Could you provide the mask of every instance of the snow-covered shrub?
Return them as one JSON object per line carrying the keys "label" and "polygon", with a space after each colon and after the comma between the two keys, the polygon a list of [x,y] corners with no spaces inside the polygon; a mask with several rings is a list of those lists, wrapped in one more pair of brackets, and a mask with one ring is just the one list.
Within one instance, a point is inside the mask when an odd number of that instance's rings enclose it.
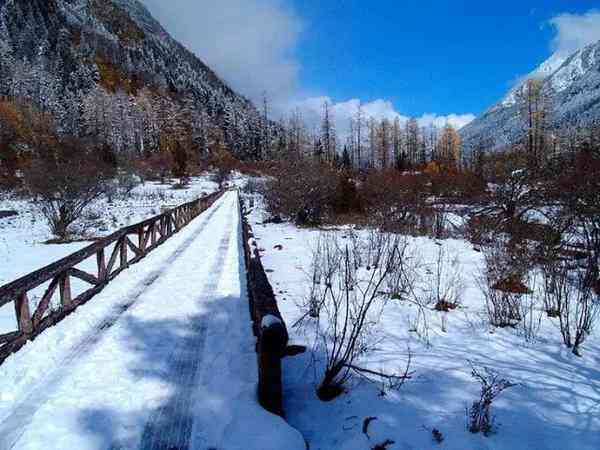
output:
{"label": "snow-covered shrub", "polygon": [[471,376],[481,384],[480,398],[473,402],[472,406],[467,410],[468,430],[472,433],[482,433],[487,436],[494,430],[494,417],[491,411],[494,400],[505,390],[516,385],[516,384],[502,377],[496,372],[486,367],[479,369],[473,366]]}

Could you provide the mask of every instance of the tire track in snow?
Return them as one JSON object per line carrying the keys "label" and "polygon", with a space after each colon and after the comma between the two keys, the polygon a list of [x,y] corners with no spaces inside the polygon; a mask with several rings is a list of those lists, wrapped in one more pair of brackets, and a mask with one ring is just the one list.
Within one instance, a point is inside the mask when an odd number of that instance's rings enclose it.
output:
{"label": "tire track in snow", "polygon": [[[100,342],[103,337],[116,323],[139,299],[145,292],[153,286],[165,271],[161,268],[150,273],[140,282],[136,286],[125,302],[115,306],[112,313],[77,344],[73,347],[69,353],[61,362],[57,369],[41,380],[20,403],[15,406],[11,412],[0,424],[0,450],[11,450],[23,435],[34,415],[48,400],[52,394],[66,379],[65,373],[71,370],[79,357],[90,351]],[[182,242],[166,260],[163,266],[169,267],[181,256],[194,240],[201,235],[212,218],[223,206],[222,200],[203,217],[198,217],[202,221],[195,232]]]}
{"label": "tire track in snow", "polygon": [[[208,318],[204,317],[190,317],[190,334],[181,340],[174,351],[169,365],[170,371],[168,378],[172,385],[176,386],[174,395],[163,405],[152,413],[144,429],[140,449],[145,450],[187,450],[190,444],[193,422],[192,401],[198,378],[200,365],[203,360]],[[225,261],[232,242],[230,230],[233,222],[233,208],[231,208],[224,230],[227,234],[220,241],[217,253],[217,257],[212,263],[208,272],[216,275],[205,282],[201,289],[202,294],[198,301],[216,300],[219,281],[223,275]],[[113,450],[124,447],[113,446]]]}

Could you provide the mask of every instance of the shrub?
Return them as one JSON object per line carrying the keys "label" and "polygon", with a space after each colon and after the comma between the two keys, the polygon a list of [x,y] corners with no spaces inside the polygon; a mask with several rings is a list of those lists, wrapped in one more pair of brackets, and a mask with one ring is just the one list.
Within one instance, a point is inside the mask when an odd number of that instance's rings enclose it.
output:
{"label": "shrub", "polygon": [[531,294],[531,290],[526,285],[530,261],[526,254],[512,253],[500,241],[484,250],[485,264],[480,281],[480,287],[484,295],[489,321],[492,326],[499,327],[515,326],[522,319],[521,296]]}
{"label": "shrub", "polygon": [[268,211],[273,215],[290,220],[301,226],[320,226],[327,216],[331,214],[337,188],[337,171],[328,165],[302,159],[297,159],[285,163],[281,163],[275,171],[274,175],[266,184],[263,193]]}
{"label": "shrub", "polygon": [[[313,256],[313,265],[311,294],[306,305],[305,318],[312,317],[317,319],[317,337],[314,351],[316,355],[324,355],[324,368],[317,391],[318,396],[323,400],[330,400],[342,393],[345,385],[353,373],[359,374],[367,378],[374,377],[385,380],[393,387],[398,387],[408,377],[408,365],[403,375],[392,375],[358,367],[359,358],[372,351],[375,344],[372,338],[386,301],[389,297],[382,289],[387,279],[395,273],[404,270],[404,259],[407,246],[402,238],[372,231],[364,247],[359,241],[347,244],[341,242],[332,234],[323,234]],[[413,277],[407,276],[407,280]]]}
{"label": "shrub", "polygon": [[365,204],[365,208],[370,220],[377,225],[381,226],[386,230],[411,234],[423,234],[423,226],[433,212],[427,203],[428,191],[428,178],[423,175],[404,175],[394,170],[388,170],[380,172],[373,172],[368,175],[362,187],[361,193]]}
{"label": "shrub", "polygon": [[517,385],[502,377],[497,373],[486,367],[482,370],[472,366],[472,377],[478,381],[481,385],[480,396],[479,400],[474,401],[467,413],[468,421],[467,429],[472,433],[482,433],[487,436],[493,431],[494,425],[494,417],[491,412],[491,409],[494,401],[504,390]]}
{"label": "shrub", "polygon": [[47,221],[53,234],[63,240],[67,238],[69,233],[69,227],[80,217],[87,206],[105,192],[108,180],[114,175],[113,169],[102,162],[98,152],[81,141],[71,138],[65,138],[54,148],[49,148],[34,160],[24,172],[25,183]]}

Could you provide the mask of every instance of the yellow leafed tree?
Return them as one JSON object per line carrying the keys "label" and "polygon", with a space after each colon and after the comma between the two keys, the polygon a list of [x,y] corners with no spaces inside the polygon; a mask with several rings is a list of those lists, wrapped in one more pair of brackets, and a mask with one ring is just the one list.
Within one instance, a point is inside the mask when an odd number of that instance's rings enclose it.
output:
{"label": "yellow leafed tree", "polygon": [[461,141],[460,137],[454,128],[450,125],[446,125],[441,134],[438,144],[438,158],[442,164],[446,164],[451,167],[457,167],[461,156]]}

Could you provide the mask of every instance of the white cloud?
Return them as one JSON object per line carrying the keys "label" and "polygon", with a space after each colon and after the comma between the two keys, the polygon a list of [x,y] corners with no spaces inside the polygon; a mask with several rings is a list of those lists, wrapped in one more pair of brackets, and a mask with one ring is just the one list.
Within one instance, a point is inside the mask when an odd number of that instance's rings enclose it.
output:
{"label": "white cloud", "polygon": [[299,65],[293,54],[302,28],[301,20],[280,0],[169,0],[141,0],[165,27],[170,34],[194,52],[235,90],[258,102],[265,90],[274,102],[286,100],[296,91]]}
{"label": "white cloud", "polygon": [[[390,101],[382,99],[377,99],[370,102],[361,102],[358,98],[336,103],[326,96],[319,97],[312,97],[293,103],[292,108],[298,108],[306,122],[313,127],[318,127],[322,118],[324,102],[328,102],[331,106],[331,110],[338,133],[342,136],[346,136],[349,132],[350,120],[356,116],[359,105],[361,105],[365,118],[372,117],[379,120],[386,118],[394,121],[397,117],[403,124],[408,121],[409,117],[398,112]],[[446,116],[428,113],[417,118],[420,125],[426,127],[432,124],[440,128],[448,124],[457,129],[461,128],[475,119],[474,114],[451,114]]]}
{"label": "white cloud", "polygon": [[552,49],[561,56],[567,56],[579,49],[593,43],[600,41],[600,10],[591,10],[583,14],[574,14],[566,13],[555,16],[548,23],[555,28],[557,33],[552,42]]}
{"label": "white cloud", "polygon": [[425,114],[418,119],[420,124],[423,126],[426,126],[432,124],[439,128],[443,127],[447,124],[458,130],[473,121],[477,117],[473,114],[467,113],[465,114],[451,114],[444,116],[433,114]]}
{"label": "white cloud", "polygon": [[[261,102],[263,94],[266,90],[276,114],[282,114],[299,107],[306,121],[313,126],[319,126],[324,100],[329,101],[333,106],[333,111],[340,134],[347,132],[351,118],[355,113],[359,103],[358,98],[336,103],[327,97],[304,96],[297,80],[301,65],[294,55],[303,28],[302,21],[284,4],[285,0],[170,0],[141,0],[175,39],[180,41],[196,54],[234,89],[257,103]],[[363,103],[364,115],[379,118],[387,117],[392,120],[398,116],[403,122],[409,119],[398,113],[391,102],[384,99]],[[424,126],[434,123],[443,127],[447,122],[458,128],[475,119],[472,114],[441,116],[434,114],[424,114],[418,121]],[[324,66],[322,70],[331,70]]]}

